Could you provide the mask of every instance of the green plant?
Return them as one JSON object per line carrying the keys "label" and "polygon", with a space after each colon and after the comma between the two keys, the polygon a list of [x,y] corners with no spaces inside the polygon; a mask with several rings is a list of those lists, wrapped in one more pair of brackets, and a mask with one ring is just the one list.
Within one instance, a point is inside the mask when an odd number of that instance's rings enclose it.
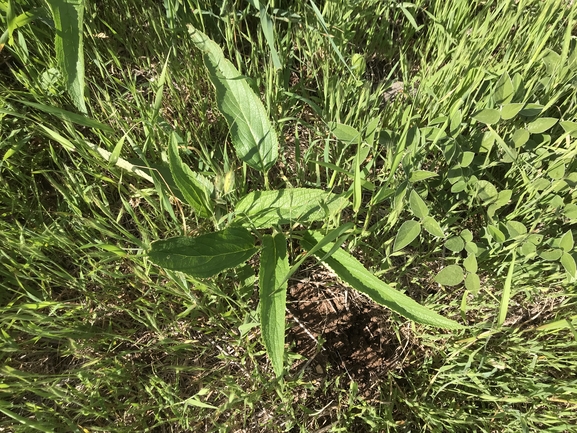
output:
{"label": "green plant", "polygon": [[[56,59],[61,73],[64,79],[66,88],[76,108],[83,113],[87,113],[84,97],[84,72],[83,31],[83,18],[85,6],[85,0],[45,0],[46,4],[50,10],[53,21],[55,36]],[[7,27],[6,31],[0,36],[0,51],[6,42],[11,46],[15,46],[14,32],[19,28],[29,24],[37,19],[47,17],[44,8],[35,8],[16,15],[16,0],[0,1],[0,9],[5,12]],[[22,59],[25,63],[28,59]]]}
{"label": "green plant", "polygon": [[[374,276],[340,246],[355,229],[352,223],[339,224],[339,213],[350,204],[345,195],[340,195],[318,189],[298,188],[250,192],[234,204],[234,210],[223,215],[214,196],[212,182],[184,164],[179,155],[177,133],[172,133],[169,145],[169,165],[175,183],[188,203],[194,208],[198,216],[212,219],[216,231],[193,237],[177,237],[153,242],[148,257],[155,263],[168,269],[184,272],[196,278],[207,278],[227,269],[238,267],[260,251],[261,261],[259,270],[261,331],[265,347],[277,376],[281,376],[283,371],[286,290],[288,280],[304,260],[312,255],[325,262],[345,282],[355,289],[368,295],[371,299],[416,322],[439,327],[456,329],[462,326],[424,307]],[[194,42],[202,51],[210,79],[215,88],[219,108],[229,124],[233,144],[239,158],[249,166],[263,174],[267,185],[267,173],[277,159],[278,145],[275,131],[268,119],[262,103],[239,72],[225,57],[219,46],[200,31],[190,26],[189,30]],[[287,237],[299,240],[305,252],[289,267]],[[319,221],[332,221],[319,230],[297,230],[298,225],[308,227]],[[360,190],[354,189],[354,210],[358,211]],[[360,187],[359,169],[354,180]],[[272,234],[265,234],[260,230],[272,230]],[[259,247],[255,242],[255,235],[259,240]]]}

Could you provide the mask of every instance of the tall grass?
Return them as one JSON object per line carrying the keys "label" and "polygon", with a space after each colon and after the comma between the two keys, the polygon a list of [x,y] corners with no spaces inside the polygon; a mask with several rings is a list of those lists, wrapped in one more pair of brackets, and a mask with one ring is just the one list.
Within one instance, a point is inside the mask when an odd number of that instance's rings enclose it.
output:
{"label": "tall grass", "polygon": [[[97,128],[28,103],[74,111],[54,50],[54,31],[48,18],[18,28],[0,53],[0,302],[1,344],[0,426],[11,431],[548,431],[570,431],[577,422],[575,281],[567,255],[574,259],[575,185],[576,48],[574,39],[575,5],[564,1],[382,2],[372,1],[315,3],[318,11],[308,2],[271,2],[266,10],[274,25],[274,45],[282,67],[277,70],[261,22],[261,13],[249,2],[144,1],[120,0],[86,4],[84,34],[87,113],[109,128]],[[280,161],[272,170],[271,187],[317,187],[347,192],[360,177],[362,202],[358,213],[342,215],[359,228],[346,247],[372,271],[423,304],[471,326],[469,330],[440,334],[392,315],[385,320],[403,358],[388,371],[373,375],[368,394],[335,363],[316,373],[313,358],[305,369],[291,369],[283,384],[275,380],[259,338],[254,272],[245,268],[206,281],[153,267],[143,254],[153,240],[208,229],[176,196],[166,167],[169,135],[175,130],[188,152],[184,157],[193,170],[222,179],[232,172],[235,186],[223,206],[262,186],[262,177],[237,159],[198,54],[186,30],[189,23],[213,37],[261,95],[280,137]],[[422,221],[409,201],[414,190],[446,236],[435,236],[424,229],[406,246],[395,251],[395,238],[406,220]],[[358,149],[334,138],[334,121],[364,132],[377,117],[378,131],[372,144]],[[479,276],[480,287],[438,285],[434,278],[450,264]],[[485,118],[504,104],[524,104],[517,115],[492,121]],[[114,164],[116,156],[149,176],[152,181]],[[287,347],[285,363],[301,365],[302,355]],[[17,15],[42,3],[19,2]],[[166,81],[159,100],[160,77],[168,58]],[[96,147],[116,155],[108,162]],[[510,79],[513,95],[502,93]],[[541,132],[546,118],[557,120]]]}

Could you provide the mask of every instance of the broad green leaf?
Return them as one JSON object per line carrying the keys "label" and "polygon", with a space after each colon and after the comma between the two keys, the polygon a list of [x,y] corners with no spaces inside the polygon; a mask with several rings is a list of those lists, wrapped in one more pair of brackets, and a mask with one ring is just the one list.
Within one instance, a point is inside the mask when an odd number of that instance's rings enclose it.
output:
{"label": "broad green leaf", "polygon": [[512,220],[506,223],[506,226],[510,236],[510,238],[513,238],[521,235],[525,235],[527,233],[527,229],[525,225],[520,222]]}
{"label": "broad green leaf", "polygon": [[52,14],[56,30],[55,43],[57,62],[66,81],[66,87],[77,109],[83,113],[87,113],[84,97],[84,67],[83,44],[83,17],[85,2],[84,0],[46,0],[49,6]]}
{"label": "broad green leaf", "polygon": [[229,228],[222,231],[210,233],[194,237],[176,237],[154,242],[148,255],[152,262],[167,269],[184,272],[195,277],[206,278],[215,275],[224,270],[235,267],[245,262],[257,252],[254,239],[250,232],[243,228]]}
{"label": "broad green leaf", "polygon": [[377,116],[369,121],[366,127],[365,136],[365,141],[371,148],[375,142],[375,138],[378,137],[379,131],[379,127],[381,120],[379,116]]}
{"label": "broad green leaf", "polygon": [[488,232],[491,236],[497,243],[501,243],[505,242],[506,238],[502,231],[497,227],[493,225],[489,225],[488,224],[487,229]]}
{"label": "broad green leaf", "polygon": [[559,249],[552,249],[550,250],[542,251],[539,255],[543,260],[550,261],[555,261],[559,260],[562,256],[563,254],[563,250]]}
{"label": "broad green leaf", "polygon": [[525,105],[524,103],[515,103],[511,104],[506,104],[501,107],[501,119],[506,120],[512,119],[516,117],[518,115]]}
{"label": "broad green leaf", "polygon": [[573,235],[571,230],[569,230],[565,233],[564,233],[560,240],[559,247],[563,249],[565,252],[569,252],[573,250],[574,244],[574,240]]}
{"label": "broad green leaf", "polygon": [[477,113],[472,116],[474,119],[482,123],[490,125],[497,123],[500,119],[500,114],[499,110],[493,109],[485,109]]}
{"label": "broad green leaf", "polygon": [[421,133],[427,141],[438,141],[443,139],[447,137],[446,133],[443,129],[435,127],[427,127],[419,129]]}
{"label": "broad green leaf", "polygon": [[479,276],[475,273],[470,273],[466,275],[465,280],[465,285],[466,289],[470,291],[473,295],[475,295],[479,292],[480,288],[480,280]]}
{"label": "broad green leaf", "polygon": [[468,229],[465,229],[461,231],[460,236],[462,237],[465,242],[470,242],[473,240],[473,236],[472,232]]}
{"label": "broad green leaf", "polygon": [[444,268],[438,273],[434,279],[439,284],[446,286],[454,286],[460,284],[464,278],[464,274],[463,270],[460,266],[456,265],[449,265]]}
{"label": "broad green leaf", "polygon": [[428,216],[429,210],[425,202],[415,190],[412,190],[410,194],[409,201],[410,207],[412,211],[418,218],[423,219]]}
{"label": "broad green leaf", "polygon": [[448,179],[451,184],[454,184],[459,181],[463,179],[463,171],[460,165],[457,165],[450,168],[447,174]]}
{"label": "broad green leaf", "polygon": [[400,3],[398,7],[399,7],[405,16],[416,32],[417,32],[422,28],[425,26],[423,24],[419,25],[417,23],[414,17],[411,13],[406,6],[415,6],[409,3]]}
{"label": "broad green leaf", "polygon": [[453,236],[445,241],[445,247],[450,250],[454,252],[459,252],[463,250],[465,245],[464,240],[459,236]]}
{"label": "broad green leaf", "polygon": [[563,214],[564,212],[564,214],[568,219],[575,220],[577,219],[577,204],[572,203],[568,203],[564,208]]}
{"label": "broad green leaf", "polygon": [[527,237],[527,241],[533,243],[534,245],[538,245],[542,243],[544,236],[540,234],[529,234]]}
{"label": "broad green leaf", "polygon": [[528,104],[527,103],[519,113],[521,115],[529,118],[537,116],[543,111],[544,106],[540,104],[532,103]]}
{"label": "broad green leaf", "polygon": [[176,135],[173,133],[170,138],[169,149],[169,162],[172,176],[176,184],[188,203],[195,209],[199,216],[206,217],[210,217],[214,214],[213,205],[210,196],[210,191],[207,190],[204,183],[199,180],[200,175],[193,172],[187,165],[183,163],[178,152]]}
{"label": "broad green leaf", "polygon": [[473,254],[469,254],[465,260],[463,261],[463,265],[466,271],[470,273],[476,273],[478,269],[478,266],[476,256]]}
{"label": "broad green leaf", "polygon": [[[411,298],[389,286],[371,273],[356,259],[345,251],[339,248],[330,258],[325,258],[324,262],[338,275],[341,280],[360,292],[365,294],[378,303],[387,307],[401,315],[416,322],[442,328],[453,329],[459,329],[463,327],[456,322],[446,318],[419,304]],[[302,240],[302,246],[309,251],[322,238],[322,234],[311,232],[306,232]],[[331,251],[333,245],[329,244],[322,249],[323,255]],[[320,253],[314,255],[321,257]]]}
{"label": "broad green leaf", "polygon": [[438,176],[438,174],[430,171],[422,170],[415,170],[413,171],[412,171],[409,177],[409,181],[413,183],[424,180],[429,178]]}
{"label": "broad green leaf", "polygon": [[265,228],[280,224],[309,223],[321,220],[338,213],[350,203],[344,198],[322,190],[302,188],[295,188],[272,191],[258,191],[250,193],[240,200],[235,207],[236,218],[234,223],[255,228]]}
{"label": "broad green leaf", "polygon": [[525,144],[526,144],[530,137],[530,134],[526,129],[522,128],[521,129],[517,129],[511,138],[511,140],[515,148],[519,148]]}
{"label": "broad green leaf", "polygon": [[564,204],[564,202],[563,197],[560,196],[556,194],[552,196],[549,202],[549,206],[555,209],[562,207]]}
{"label": "broad green leaf", "polygon": [[211,81],[215,88],[218,106],[220,110],[226,119],[230,129],[232,142],[240,159],[256,170],[266,172],[275,164],[278,154],[278,142],[276,132],[270,123],[265,109],[260,99],[254,92],[245,79],[224,55],[220,47],[206,35],[188,24],[189,32],[195,45],[204,53],[204,61]]}
{"label": "broad green leaf", "polygon": [[477,195],[481,200],[485,201],[490,199],[498,194],[497,190],[493,184],[488,181],[483,180],[479,180],[477,183],[478,190]]}
{"label": "broad green leaf", "polygon": [[457,193],[461,192],[465,190],[467,186],[467,182],[464,180],[460,180],[456,182],[456,183],[452,185],[451,190],[452,193]]}
{"label": "broad green leaf", "polygon": [[577,138],[577,124],[576,122],[568,121],[561,121],[560,124],[566,133],[569,133],[571,137],[576,138]]}
{"label": "broad green leaf", "polygon": [[357,79],[361,79],[363,76],[366,70],[366,62],[363,55],[356,53],[352,55],[351,60],[351,69],[354,73],[357,78]]}
{"label": "broad green leaf", "polygon": [[360,132],[356,129],[348,125],[334,122],[329,125],[329,127],[331,132],[336,138],[344,143],[348,144],[357,143],[360,141],[361,136]]}
{"label": "broad green leaf", "polygon": [[560,179],[565,175],[565,171],[566,169],[565,164],[560,163],[556,161],[549,166],[547,174],[553,179],[555,180]]}
{"label": "broad green leaf", "polygon": [[562,67],[564,62],[562,58],[559,54],[554,51],[548,49],[544,51],[548,53],[542,58],[542,60],[546,67],[546,71],[548,75],[553,75],[556,70]]}
{"label": "broad green leaf", "polygon": [[475,153],[473,152],[467,151],[463,152],[463,153],[460,165],[463,168],[465,168],[469,166],[472,162],[475,156]]}
{"label": "broad green leaf", "polygon": [[495,143],[496,139],[495,133],[491,130],[487,130],[489,131],[485,131],[482,137],[479,150],[480,153],[490,153]]}
{"label": "broad green leaf", "polygon": [[405,148],[410,152],[416,152],[418,147],[421,142],[421,132],[416,126],[412,126],[407,129],[403,133],[401,140],[404,140]]}
{"label": "broad green leaf", "polygon": [[476,244],[476,243],[468,241],[468,242],[465,243],[465,250],[467,253],[476,255],[478,252],[478,248]]}
{"label": "broad green leaf", "polygon": [[554,118],[547,117],[543,117],[538,119],[527,125],[527,130],[532,134],[540,134],[546,131],[555,125],[558,121],[558,119]]}
{"label": "broad green leaf", "polygon": [[498,322],[498,326],[502,326],[507,316],[509,301],[510,301],[511,293],[512,280],[516,258],[516,252],[514,249],[508,272],[504,285],[503,291],[500,304]]}
{"label": "broad green leaf", "polygon": [[521,253],[526,256],[531,255],[536,252],[536,245],[531,242],[527,241],[523,243],[523,244],[521,247]]}
{"label": "broad green leaf", "polygon": [[427,217],[423,219],[422,224],[423,228],[432,235],[437,237],[441,237],[441,238],[445,236],[444,232],[441,227],[439,223],[432,217],[431,216],[427,216]]}
{"label": "broad green leaf", "polygon": [[560,261],[563,267],[570,276],[572,278],[577,278],[577,266],[574,258],[569,253],[565,252],[564,252],[560,259]]}
{"label": "broad green leaf", "polygon": [[114,166],[118,161],[125,141],[129,133],[129,131],[128,131],[120,138],[114,147],[113,151],[111,153],[109,161],[110,166]]}
{"label": "broad green leaf", "polygon": [[495,201],[491,201],[490,205],[487,210],[487,214],[492,219],[496,211],[507,204],[510,199],[511,195],[510,196],[511,190],[500,191]]}
{"label": "broad green leaf", "polygon": [[495,91],[493,96],[496,104],[501,104],[506,103],[511,101],[514,95],[514,89],[512,81],[508,73],[505,71],[497,82]]}
{"label": "broad green leaf", "polygon": [[450,119],[450,121],[449,130],[451,135],[454,136],[459,132],[461,126],[462,120],[462,111],[458,108],[453,114]]}
{"label": "broad green leaf", "polygon": [[273,366],[274,372],[278,378],[282,375],[283,367],[285,332],[285,316],[287,283],[285,277],[289,270],[286,239],[282,233],[278,233],[273,236],[265,234],[262,239],[261,259],[259,275],[260,291],[260,308],[261,330],[265,348]]}
{"label": "broad green leaf", "polygon": [[408,220],[403,223],[400,228],[395,238],[393,249],[393,252],[396,252],[410,244],[412,241],[418,237],[421,231],[421,225],[418,221],[412,220]]}

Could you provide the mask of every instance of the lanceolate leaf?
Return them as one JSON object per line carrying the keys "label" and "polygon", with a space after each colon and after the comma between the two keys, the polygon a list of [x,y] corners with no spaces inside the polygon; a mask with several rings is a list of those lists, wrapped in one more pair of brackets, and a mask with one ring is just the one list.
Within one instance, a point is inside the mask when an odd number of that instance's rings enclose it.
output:
{"label": "lanceolate leaf", "polygon": [[261,262],[259,275],[260,289],[260,307],[261,329],[265,347],[277,377],[282,376],[284,351],[286,294],[287,284],[284,276],[289,272],[289,268],[286,244],[286,240],[282,232],[273,236],[264,234],[262,241]]}
{"label": "lanceolate leaf", "polygon": [[495,101],[498,105],[499,104],[510,102],[514,95],[514,87],[511,79],[508,73],[506,71],[500,78],[497,83],[494,95]]}
{"label": "lanceolate leaf", "polygon": [[77,109],[83,113],[86,113],[86,108],[84,100],[84,68],[83,45],[83,17],[85,0],[47,0],[51,11],[56,29],[55,45],[57,60],[66,82],[67,89]]}
{"label": "lanceolate leaf", "polygon": [[336,214],[349,204],[348,200],[331,193],[316,189],[296,188],[273,191],[258,191],[250,193],[238,202],[235,209],[236,218],[234,223],[255,228],[265,228],[280,224],[307,223],[324,219],[331,215]]}
{"label": "lanceolate leaf", "polygon": [[210,217],[213,213],[213,207],[210,197],[210,193],[205,186],[206,182],[202,182],[198,179],[202,176],[195,173],[186,165],[182,161],[179,154],[177,146],[177,141],[174,132],[171,136],[169,146],[169,162],[172,176],[176,184],[186,200],[195,210],[201,217]]}
{"label": "lanceolate leaf", "polygon": [[209,77],[215,88],[218,106],[227,121],[230,128],[232,141],[239,158],[255,169],[264,172],[268,171],[276,161],[278,154],[278,143],[276,133],[268,119],[267,114],[261,101],[251,88],[245,79],[233,65],[230,61],[226,59],[220,47],[206,35],[190,25],[189,29],[193,42],[204,54],[204,61],[209,73]]}
{"label": "lanceolate leaf", "polygon": [[418,218],[423,219],[427,217],[429,213],[429,210],[425,202],[415,190],[412,190],[410,194],[409,203],[412,211]]}
{"label": "lanceolate leaf", "polygon": [[421,225],[419,222],[412,220],[408,220],[403,223],[400,228],[397,234],[394,242],[393,251],[395,252],[405,247],[411,243],[414,239],[418,237],[421,231]]}
{"label": "lanceolate leaf", "polygon": [[[416,322],[442,328],[454,329],[463,328],[456,322],[446,318],[416,302],[411,298],[389,286],[371,273],[357,260],[345,251],[339,248],[331,257],[323,259],[325,263],[346,283],[355,289],[367,295],[376,302],[389,308],[407,318]],[[308,231],[301,241],[304,248],[308,250],[313,248],[322,238],[322,234]],[[332,244],[328,244],[314,255],[321,257],[332,249]]]}
{"label": "lanceolate leaf", "polygon": [[532,134],[540,134],[548,130],[558,122],[558,119],[554,118],[547,117],[543,117],[538,119],[527,125],[527,130]]}
{"label": "lanceolate leaf", "polygon": [[422,221],[423,228],[432,235],[438,237],[444,237],[445,235],[440,225],[433,217],[429,216]]}
{"label": "lanceolate leaf", "polygon": [[154,242],[148,256],[152,262],[167,269],[180,271],[196,277],[204,278],[212,276],[226,269],[235,267],[243,263],[257,252],[253,236],[245,228],[229,228],[222,231],[207,234],[196,237],[177,237]]}

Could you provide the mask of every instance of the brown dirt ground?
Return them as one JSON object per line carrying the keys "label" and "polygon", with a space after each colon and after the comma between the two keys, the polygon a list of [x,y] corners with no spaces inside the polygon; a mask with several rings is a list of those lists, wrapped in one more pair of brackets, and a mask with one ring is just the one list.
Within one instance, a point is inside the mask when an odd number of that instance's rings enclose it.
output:
{"label": "brown dirt ground", "polygon": [[288,318],[289,328],[287,338],[292,351],[301,354],[305,359],[293,366],[292,371],[297,372],[304,368],[305,376],[332,377],[340,374],[357,383],[361,395],[370,400],[379,398],[378,379],[392,370],[398,370],[406,366],[410,353],[414,351],[415,346],[410,328],[403,326],[398,337],[390,323],[390,311],[359,293],[339,283],[335,275],[320,266],[316,266],[290,282],[287,294]]}

